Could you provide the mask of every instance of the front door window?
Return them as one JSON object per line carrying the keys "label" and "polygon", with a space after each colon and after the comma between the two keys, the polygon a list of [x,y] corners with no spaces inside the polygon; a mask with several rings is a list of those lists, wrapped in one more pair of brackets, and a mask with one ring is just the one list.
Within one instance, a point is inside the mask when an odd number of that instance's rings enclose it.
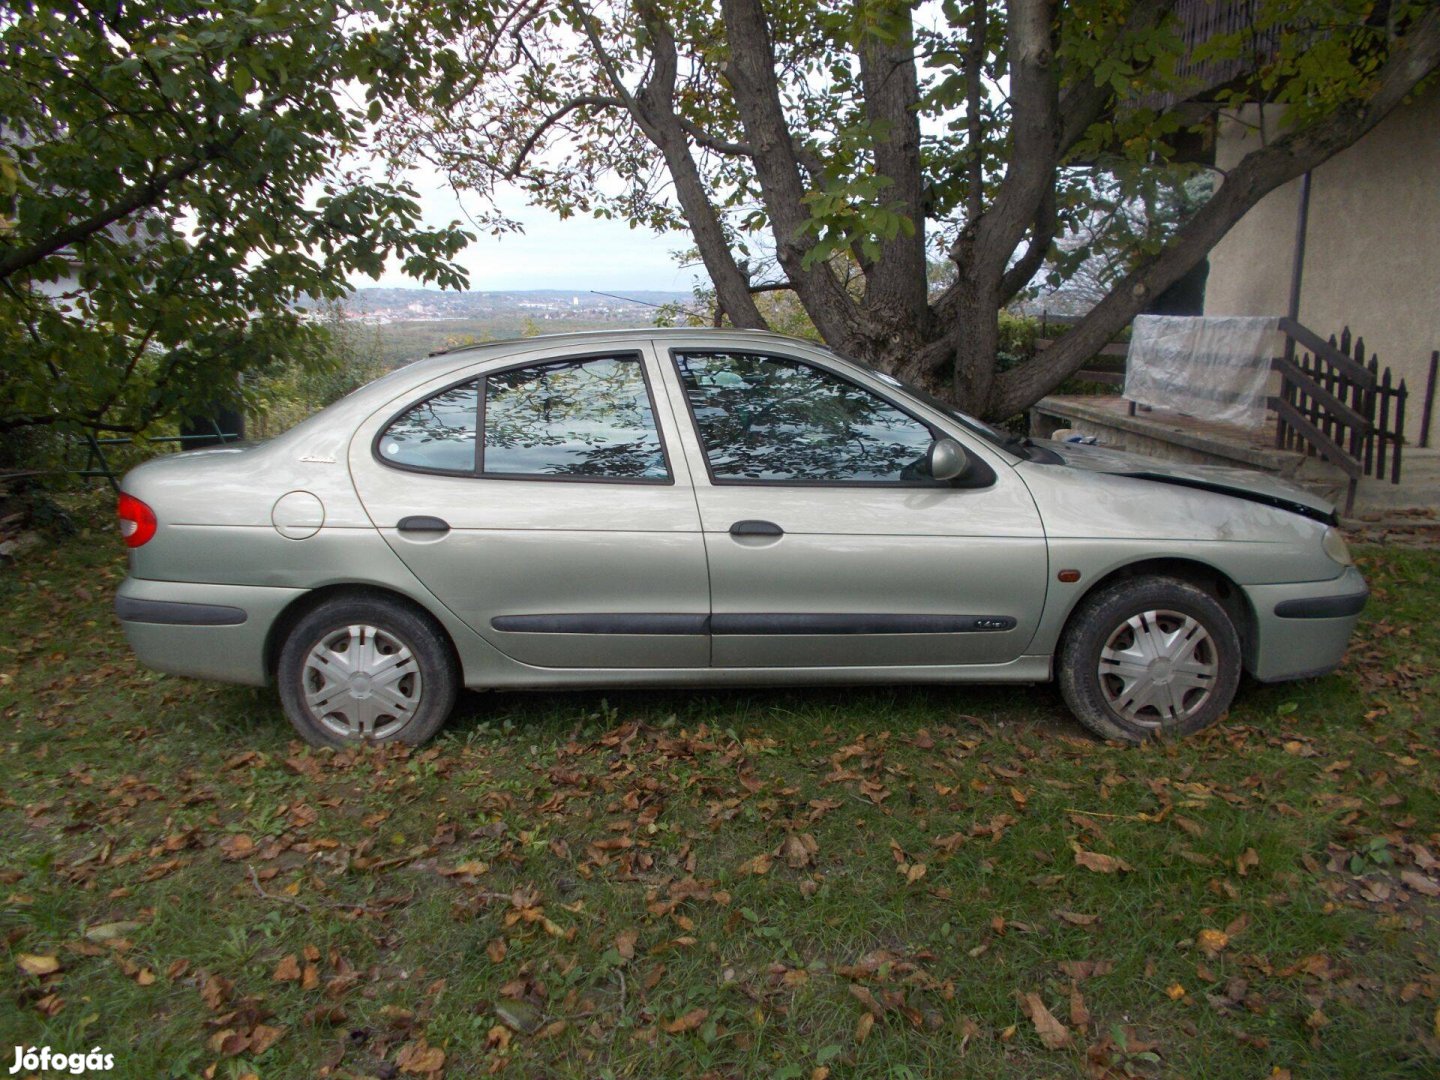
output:
{"label": "front door window", "polygon": [[861,386],[796,359],[735,352],[685,352],[676,355],[676,363],[705,453],[712,480],[717,483],[934,483],[928,472],[928,450],[935,435],[927,425]]}

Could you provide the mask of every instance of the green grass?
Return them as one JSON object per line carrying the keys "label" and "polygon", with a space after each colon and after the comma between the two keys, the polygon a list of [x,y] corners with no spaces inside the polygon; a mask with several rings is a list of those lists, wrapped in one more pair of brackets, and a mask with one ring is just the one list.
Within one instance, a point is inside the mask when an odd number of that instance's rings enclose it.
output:
{"label": "green grass", "polygon": [[[96,526],[0,577],[0,944],[0,1051],[7,1071],[17,1045],[115,1053],[113,1076],[413,1077],[444,1056],[444,1076],[625,1077],[1190,1076],[1430,1077],[1440,1068],[1440,901],[1424,895],[1440,860],[1439,556],[1371,548],[1361,554],[1376,595],[1344,668],[1324,680],[1269,687],[1248,684],[1225,724],[1184,744],[1125,749],[1086,739],[1049,688],[465,695],[446,734],[424,751],[315,752],[294,741],[271,693],[167,678],[135,668],[108,607],[124,566],[108,528]],[[1069,1032],[1069,1047],[1046,1049],[1023,1003],[1033,993]],[[1076,848],[1122,859],[1130,870],[1103,874],[1077,865]],[[55,974],[26,974],[20,957],[55,957]]]}

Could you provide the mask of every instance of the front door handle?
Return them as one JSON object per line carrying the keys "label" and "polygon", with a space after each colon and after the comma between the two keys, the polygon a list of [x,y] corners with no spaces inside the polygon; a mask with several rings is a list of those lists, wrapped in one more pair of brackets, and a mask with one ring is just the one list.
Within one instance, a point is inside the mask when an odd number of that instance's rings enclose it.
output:
{"label": "front door handle", "polygon": [[784,535],[784,530],[778,525],[769,521],[748,519],[734,522],[729,530],[731,536],[755,536],[778,537]]}
{"label": "front door handle", "polygon": [[427,516],[409,516],[399,520],[397,527],[401,533],[419,533],[443,535],[450,531],[450,525],[445,521],[437,517]]}

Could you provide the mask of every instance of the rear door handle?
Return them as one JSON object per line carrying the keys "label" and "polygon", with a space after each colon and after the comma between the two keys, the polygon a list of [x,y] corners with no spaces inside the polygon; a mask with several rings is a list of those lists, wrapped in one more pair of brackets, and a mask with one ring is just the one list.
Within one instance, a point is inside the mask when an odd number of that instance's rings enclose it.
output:
{"label": "rear door handle", "polygon": [[743,520],[733,523],[729,530],[731,536],[765,536],[778,537],[784,535],[784,530],[777,524],[762,520]]}
{"label": "rear door handle", "polygon": [[401,519],[398,523],[397,528],[401,533],[421,533],[442,535],[451,531],[448,523],[442,519],[430,516],[410,516]]}

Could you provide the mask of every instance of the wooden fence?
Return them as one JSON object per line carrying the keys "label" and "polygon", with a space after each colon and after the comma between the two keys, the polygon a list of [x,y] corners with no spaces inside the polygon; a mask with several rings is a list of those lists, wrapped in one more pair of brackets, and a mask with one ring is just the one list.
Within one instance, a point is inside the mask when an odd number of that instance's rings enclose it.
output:
{"label": "wooden fence", "polygon": [[[1359,479],[1367,476],[1399,484],[1403,461],[1409,390],[1403,377],[1397,385],[1389,367],[1381,368],[1377,356],[1367,354],[1363,339],[1353,337],[1347,326],[1338,337],[1324,338],[1293,319],[1280,319],[1279,329],[1287,338],[1285,354],[1272,362],[1280,377],[1280,392],[1266,402],[1276,416],[1276,447],[1323,458],[1342,471],[1349,481],[1345,512],[1351,512]],[[1073,376],[1079,381],[1107,384],[1123,395],[1127,345],[1111,342]],[[1428,448],[1440,353],[1432,353],[1419,433],[1419,446]],[[1035,345],[1041,350],[1052,344],[1049,323],[1067,327],[1078,319],[1043,315],[1041,334]],[[1131,401],[1128,411],[1135,416],[1136,406]]]}
{"label": "wooden fence", "polygon": [[1353,506],[1355,489],[1361,476],[1370,476],[1399,484],[1403,458],[1405,410],[1409,392],[1403,377],[1395,387],[1389,367],[1381,370],[1374,354],[1367,360],[1364,339],[1352,338],[1349,328],[1326,340],[1293,319],[1281,319],[1280,328],[1289,340],[1286,355],[1273,361],[1281,376],[1281,390],[1269,403],[1277,415],[1276,447],[1320,456],[1343,471],[1349,479],[1347,513]]}

